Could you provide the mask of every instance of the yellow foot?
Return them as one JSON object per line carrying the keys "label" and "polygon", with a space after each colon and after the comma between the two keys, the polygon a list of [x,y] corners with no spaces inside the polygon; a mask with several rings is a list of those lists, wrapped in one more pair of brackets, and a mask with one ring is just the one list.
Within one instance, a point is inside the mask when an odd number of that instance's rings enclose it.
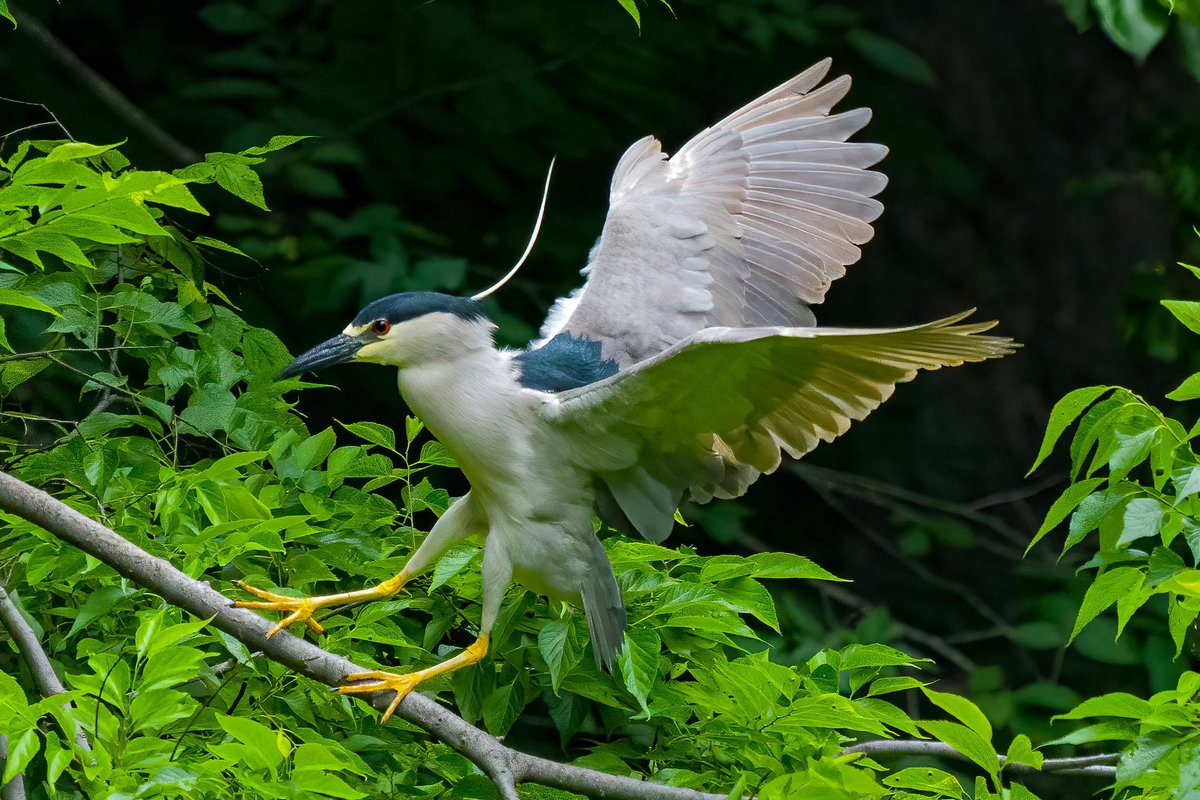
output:
{"label": "yellow foot", "polygon": [[439,664],[409,674],[400,674],[377,670],[349,674],[343,682],[354,684],[338,687],[337,692],[344,695],[355,694],[367,694],[389,690],[395,691],[396,695],[383,715],[381,722],[386,722],[407,695],[419,684],[438,675],[447,674],[469,665],[478,663],[487,653],[489,644],[489,633],[482,633],[477,640],[457,655]]}
{"label": "yellow foot", "polygon": [[315,634],[321,634],[325,629],[311,617],[318,607],[313,598],[298,598],[281,595],[251,586],[241,581],[234,581],[235,585],[263,599],[263,601],[235,601],[233,606],[241,608],[278,611],[288,613],[286,617],[274,626],[267,634],[268,639],[294,623],[303,621]]}
{"label": "yellow foot", "polygon": [[377,670],[366,672],[352,673],[345,678],[345,682],[354,684],[338,687],[336,691],[340,694],[367,694],[390,690],[396,692],[395,696],[382,716],[381,723],[386,722],[407,695],[428,676],[419,673],[400,674]]}

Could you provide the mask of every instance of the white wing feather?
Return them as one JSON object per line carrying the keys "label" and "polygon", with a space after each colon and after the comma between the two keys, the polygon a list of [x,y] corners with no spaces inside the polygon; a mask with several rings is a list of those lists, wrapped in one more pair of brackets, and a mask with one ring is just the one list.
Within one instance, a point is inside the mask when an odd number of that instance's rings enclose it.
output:
{"label": "white wing feather", "polygon": [[624,368],[662,351],[702,329],[715,326],[802,326],[816,323],[806,304],[821,303],[831,282],[861,256],[858,246],[872,238],[871,222],[882,212],[882,204],[871,198],[886,186],[886,176],[868,169],[888,152],[881,145],[846,142],[871,118],[866,108],[830,116],[831,107],[850,89],[849,76],[816,88],[832,63],[827,59],[697,135],[668,160],[657,140],[648,136],[629,147],[615,170],[605,228],[584,272],[588,279],[581,291],[556,305],[542,332],[543,341],[562,331],[602,342],[602,354]]}
{"label": "white wing feather", "polygon": [[781,450],[796,458],[845,432],[852,422],[864,418],[892,394],[896,384],[911,380],[917,372],[1002,356],[1016,347],[1010,339],[978,335],[996,323],[961,323],[970,312],[924,325],[890,329],[791,328],[709,328],[603,381],[558,394],[558,402],[546,405],[547,420],[564,434],[578,466],[603,478],[630,521],[647,537],[660,541],[670,531],[673,512],[686,488],[697,500],[740,496],[760,474],[772,472],[781,462]]}

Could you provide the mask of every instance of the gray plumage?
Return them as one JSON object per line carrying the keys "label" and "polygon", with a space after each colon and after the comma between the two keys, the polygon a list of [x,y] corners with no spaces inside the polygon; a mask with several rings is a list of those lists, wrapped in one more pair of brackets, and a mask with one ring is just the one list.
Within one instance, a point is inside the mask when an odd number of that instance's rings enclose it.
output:
{"label": "gray plumage", "polygon": [[[871,118],[868,109],[831,113],[851,84],[846,76],[819,87],[831,63],[827,59],[700,133],[669,159],[652,136],[634,143],[619,161],[612,182],[608,217],[584,270],[585,286],[555,304],[536,343],[520,353],[496,349],[493,326],[472,301],[430,295],[394,296],[368,306],[342,334],[299,357],[285,374],[351,359],[397,366],[400,393],[453,454],[473,488],[442,516],[396,580],[353,596],[387,596],[466,535],[486,535],[480,643],[443,672],[482,657],[506,587],[513,579],[543,594],[583,606],[598,664],[612,666],[627,622],[617,582],[591,524],[594,509],[611,525],[658,542],[670,535],[675,510],[686,494],[699,501],[740,496],[759,476],[777,469],[783,454],[798,458],[862,419],[918,372],[1003,356],[1016,346],[1008,339],[981,335],[995,323],[965,323],[966,313],[923,325],[886,329],[820,328],[811,310],[870,239],[886,177],[869,169],[887,153],[882,145],[848,142]],[[282,624],[309,618],[313,608],[346,602],[341,594],[303,601],[287,598],[256,606],[298,610]],[[392,676],[364,689],[410,690],[413,676]]]}

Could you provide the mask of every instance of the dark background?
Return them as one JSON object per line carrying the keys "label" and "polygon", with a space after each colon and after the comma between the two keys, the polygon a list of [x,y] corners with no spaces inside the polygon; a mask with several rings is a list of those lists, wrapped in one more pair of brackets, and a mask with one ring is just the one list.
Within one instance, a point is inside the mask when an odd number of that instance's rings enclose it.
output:
{"label": "dark background", "polygon": [[[508,345],[527,342],[553,298],[570,290],[602,223],[612,168],[628,143],[654,132],[671,152],[696,131],[827,55],[856,81],[844,108],[870,106],[875,119],[859,138],[888,144],[886,210],[863,257],[816,311],[823,324],[887,325],[923,322],[974,306],[1025,346],[1012,358],[921,377],[843,439],[754,487],[745,500],[684,511],[696,524],[677,535],[705,552],[781,549],[801,552],[854,584],[777,586],[785,618],[780,648],[788,660],[846,641],[886,641],[936,659],[945,683],[970,690],[998,724],[1045,737],[1047,711],[1069,707],[1076,690],[1144,692],[1171,684],[1184,661],[1172,662],[1161,619],[1137,620],[1115,645],[1112,622],[1097,621],[1068,652],[1062,649],[1086,581],[1072,578],[1075,562],[1056,564],[1053,538],[1022,561],[1021,553],[1065,478],[1061,460],[1025,479],[1052,403],[1071,388],[1094,383],[1124,384],[1155,402],[1196,366],[1190,336],[1156,305],[1160,297],[1195,295],[1194,281],[1173,262],[1195,260],[1200,209],[1200,91],[1171,35],[1140,65],[1095,27],[1080,33],[1051,0],[875,2],[865,10],[834,4],[762,0],[644,5],[641,32],[614,0],[394,3],[259,1],[205,4],[13,3],[40,22],[5,36],[0,61],[7,98],[46,104],[78,140],[129,141],[123,150],[143,167],[181,167],[189,154],[157,144],[62,58],[64,48],[109,81],[186,151],[238,150],[283,132],[318,136],[273,156],[263,168],[271,215],[226,203],[215,188],[201,198],[214,211],[209,232],[236,243],[258,260],[216,259],[209,275],[256,324],[275,330],[296,353],[339,331],[365,301],[401,289],[477,292],[504,272],[524,247],[550,156],[559,160],[542,237],[528,266],[489,305]],[[315,430],[335,419],[399,422],[404,412],[389,371],[355,366],[326,374],[339,388],[304,394],[303,409]],[[0,101],[0,129],[44,121],[42,109]]]}

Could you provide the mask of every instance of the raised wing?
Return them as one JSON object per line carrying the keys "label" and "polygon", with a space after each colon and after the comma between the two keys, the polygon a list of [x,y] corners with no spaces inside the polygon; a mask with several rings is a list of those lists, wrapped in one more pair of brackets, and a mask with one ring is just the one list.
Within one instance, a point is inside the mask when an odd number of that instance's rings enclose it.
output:
{"label": "raised wing", "polygon": [[568,440],[577,465],[602,478],[629,523],[647,537],[659,541],[670,532],[674,512],[686,488],[699,500],[740,496],[760,474],[772,472],[781,462],[781,449],[796,458],[808,452],[821,441],[831,441],[890,397],[896,384],[910,380],[920,371],[1003,356],[1016,347],[1010,339],[978,335],[994,326],[994,322],[960,324],[969,312],[916,327],[885,329],[791,328],[709,328],[610,378],[560,394],[545,412]]}
{"label": "raised wing", "polygon": [[584,270],[588,282],[574,294],[557,302],[541,332],[543,342],[562,332],[601,343],[603,357],[625,367],[660,352],[708,326],[808,326],[816,323],[806,304],[821,303],[828,288],[860,255],[859,245],[869,240],[883,205],[872,198],[886,186],[886,176],[868,169],[888,152],[882,145],[846,142],[871,118],[868,108],[830,115],[830,110],[850,89],[850,77],[843,76],[815,90],[832,63],[828,58],[694,137],[669,160],[656,139],[648,136],[632,145],[620,160],[613,177],[609,210],[602,234]]}

